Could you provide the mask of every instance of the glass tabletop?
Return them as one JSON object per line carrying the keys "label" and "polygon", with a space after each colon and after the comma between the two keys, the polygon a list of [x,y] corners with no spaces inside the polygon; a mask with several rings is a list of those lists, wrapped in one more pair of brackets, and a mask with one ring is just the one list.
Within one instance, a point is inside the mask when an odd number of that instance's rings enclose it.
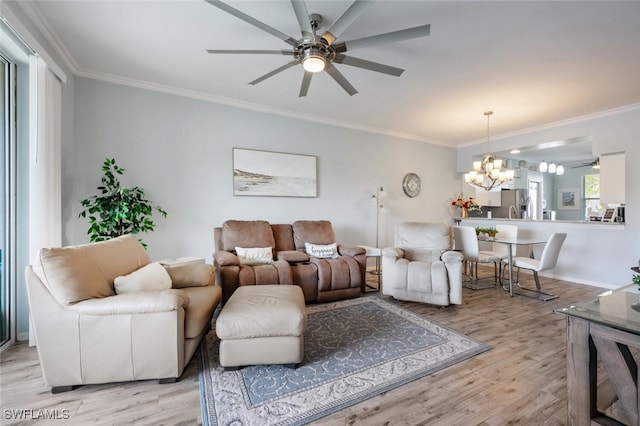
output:
{"label": "glass tabletop", "polygon": [[631,284],[615,290],[610,290],[601,294],[595,299],[589,301],[577,303],[563,308],[556,309],[555,312],[587,320],[632,333],[640,335],[640,286]]}
{"label": "glass tabletop", "polygon": [[534,239],[522,238],[507,238],[493,237],[479,236],[478,239],[480,241],[490,242],[494,242],[506,244],[525,245],[543,244],[547,242],[547,240]]}

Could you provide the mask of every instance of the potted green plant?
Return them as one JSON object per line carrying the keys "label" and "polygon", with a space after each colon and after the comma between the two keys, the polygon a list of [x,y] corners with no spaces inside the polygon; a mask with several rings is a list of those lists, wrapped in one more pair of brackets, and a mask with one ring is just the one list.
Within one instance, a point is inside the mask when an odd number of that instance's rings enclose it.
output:
{"label": "potted green plant", "polygon": [[485,228],[484,231],[489,237],[493,238],[498,232],[496,228],[491,227],[489,228]]}
{"label": "potted green plant", "polygon": [[[152,217],[155,211],[165,218],[167,214],[160,206],[154,205],[146,198],[145,191],[139,187],[127,188],[122,186],[118,178],[126,170],[116,165],[115,159],[107,159],[103,163],[102,170],[104,174],[101,180],[102,185],[97,187],[100,195],[94,195],[81,201],[84,210],[79,213],[79,217],[88,217],[90,226],[87,232],[90,236],[90,242],[104,241],[125,234],[137,234],[151,231],[156,227]],[[142,244],[146,247],[145,243],[140,240]]]}

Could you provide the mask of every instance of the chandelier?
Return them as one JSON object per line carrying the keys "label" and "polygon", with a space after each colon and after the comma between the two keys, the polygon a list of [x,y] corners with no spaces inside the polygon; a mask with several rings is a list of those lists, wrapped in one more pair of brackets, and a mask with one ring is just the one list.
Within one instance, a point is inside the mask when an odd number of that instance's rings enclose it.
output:
{"label": "chandelier", "polygon": [[481,161],[473,161],[473,170],[464,175],[465,182],[472,186],[484,189],[488,191],[498,187],[507,182],[513,180],[514,176],[514,170],[508,169],[501,159],[496,158],[489,150],[490,134],[490,116],[494,113],[491,111],[487,111],[483,113],[487,118],[487,152],[484,156]]}

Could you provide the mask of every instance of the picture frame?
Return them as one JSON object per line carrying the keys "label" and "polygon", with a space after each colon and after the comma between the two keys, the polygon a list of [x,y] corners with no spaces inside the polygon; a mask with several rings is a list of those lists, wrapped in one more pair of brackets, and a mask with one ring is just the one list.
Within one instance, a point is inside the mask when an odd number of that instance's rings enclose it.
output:
{"label": "picture frame", "polygon": [[579,208],[579,190],[576,188],[565,188],[557,190],[557,210],[575,210]]}
{"label": "picture frame", "polygon": [[233,148],[232,152],[233,172],[233,192],[235,196],[268,196],[291,197],[317,197],[317,156],[237,148]]}

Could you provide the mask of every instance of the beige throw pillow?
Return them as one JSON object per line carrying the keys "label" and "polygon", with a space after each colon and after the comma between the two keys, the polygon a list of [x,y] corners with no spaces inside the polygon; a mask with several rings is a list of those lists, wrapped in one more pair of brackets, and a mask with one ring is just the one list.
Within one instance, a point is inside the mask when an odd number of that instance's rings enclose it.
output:
{"label": "beige throw pillow", "polygon": [[248,265],[254,265],[269,264],[273,262],[272,247],[264,247],[248,248],[236,247],[235,250],[241,264]]}
{"label": "beige throw pillow", "polygon": [[203,263],[196,263],[192,264],[185,264],[177,266],[170,266],[164,265],[171,279],[173,288],[179,288],[205,286],[212,285],[215,281],[215,269],[212,265]]}
{"label": "beige throw pillow", "polygon": [[153,262],[139,269],[128,275],[116,277],[114,281],[115,292],[118,294],[127,293],[133,293],[147,291],[159,291],[167,289],[171,289],[172,285],[171,277],[165,268],[159,262]]}
{"label": "beige throw pillow", "polygon": [[326,245],[315,244],[309,243],[305,243],[305,250],[309,256],[319,258],[338,258],[339,256],[337,249],[337,243],[334,243]]}

